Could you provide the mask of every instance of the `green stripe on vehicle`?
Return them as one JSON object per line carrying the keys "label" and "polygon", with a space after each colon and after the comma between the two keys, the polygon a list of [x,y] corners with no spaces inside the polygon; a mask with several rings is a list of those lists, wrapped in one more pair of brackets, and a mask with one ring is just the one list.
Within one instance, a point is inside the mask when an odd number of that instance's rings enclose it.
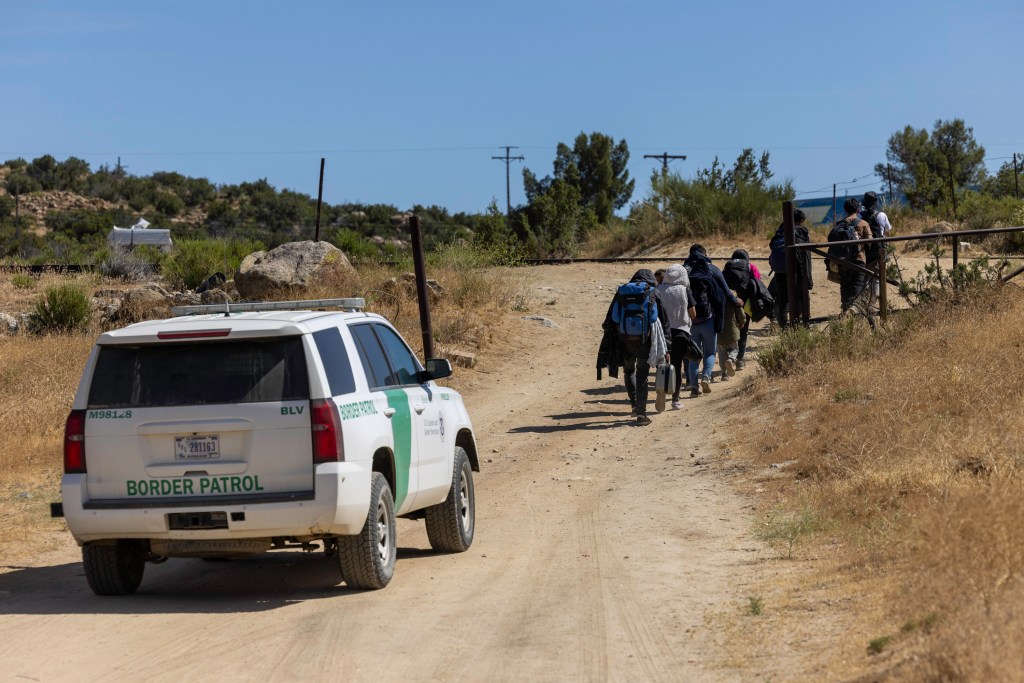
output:
{"label": "green stripe on vehicle", "polygon": [[394,416],[390,417],[394,443],[396,491],[394,492],[396,509],[401,507],[408,493],[411,461],[412,423],[408,394],[402,389],[393,389],[385,391],[389,407],[395,410]]}

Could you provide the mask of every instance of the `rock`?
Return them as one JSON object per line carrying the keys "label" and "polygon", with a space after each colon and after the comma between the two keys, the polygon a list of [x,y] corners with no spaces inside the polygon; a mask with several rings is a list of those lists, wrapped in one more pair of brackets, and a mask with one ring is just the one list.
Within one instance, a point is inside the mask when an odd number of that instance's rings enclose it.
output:
{"label": "rock", "polygon": [[162,304],[166,304],[171,297],[167,291],[157,285],[151,283],[142,287],[131,289],[126,291],[121,299],[122,305],[133,305],[153,307]]}
{"label": "rock", "polygon": [[231,301],[231,297],[224,290],[217,288],[205,290],[200,296],[201,304],[213,304],[229,302]]}
{"label": "rock", "polygon": [[523,316],[521,319],[531,321],[536,321],[540,322],[543,326],[550,328],[559,328],[558,324],[551,320],[545,317],[541,316]]}
{"label": "rock", "polygon": [[175,306],[199,305],[203,302],[199,294],[191,291],[186,291],[184,292],[175,292],[171,294],[171,303]]}
{"label": "rock", "polygon": [[458,350],[450,350],[444,354],[454,365],[469,368],[475,367],[476,362],[476,358],[475,354]]}
{"label": "rock", "polygon": [[941,233],[952,232],[954,229],[953,225],[949,222],[941,221],[923,230],[923,234],[937,234]]}
{"label": "rock", "polygon": [[355,272],[345,253],[327,242],[304,241],[283,244],[267,252],[255,252],[244,259],[235,275],[234,283],[243,299],[263,299],[282,292],[299,293],[314,283],[320,274],[332,268]]}
{"label": "rock", "polygon": [[227,281],[226,275],[220,272],[215,272],[201,283],[196,289],[195,292],[201,294],[209,290],[216,289],[222,289]]}
{"label": "rock", "polygon": [[20,327],[18,319],[14,316],[0,311],[0,334],[14,335],[18,333]]}

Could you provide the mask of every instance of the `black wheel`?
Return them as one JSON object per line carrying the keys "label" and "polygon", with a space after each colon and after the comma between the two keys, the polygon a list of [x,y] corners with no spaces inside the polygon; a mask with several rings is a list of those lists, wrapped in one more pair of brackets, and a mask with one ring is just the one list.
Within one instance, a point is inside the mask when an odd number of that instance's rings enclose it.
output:
{"label": "black wheel", "polygon": [[465,552],[471,545],[474,537],[475,525],[475,496],[472,471],[468,457],[464,449],[456,446],[452,484],[447,497],[442,503],[430,507],[425,510],[426,529],[431,547],[435,550],[445,552]]}
{"label": "black wheel", "polygon": [[97,544],[88,544],[82,547],[83,564],[88,584],[96,595],[106,596],[113,595],[128,595],[134,593],[141,583],[145,567],[145,560],[138,543],[127,541],[118,541],[114,544],[101,545]]}
{"label": "black wheel", "polygon": [[396,526],[395,505],[390,487],[382,474],[374,472],[371,481],[371,499],[366,521],[362,530],[358,535],[337,537],[337,557],[343,578],[349,587],[361,589],[382,589],[388,584],[394,573],[396,550]]}

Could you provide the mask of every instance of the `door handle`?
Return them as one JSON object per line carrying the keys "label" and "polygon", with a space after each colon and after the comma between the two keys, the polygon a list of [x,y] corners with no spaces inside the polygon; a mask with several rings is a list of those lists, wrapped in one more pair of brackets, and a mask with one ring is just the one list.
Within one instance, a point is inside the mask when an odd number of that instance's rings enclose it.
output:
{"label": "door handle", "polygon": [[383,409],[383,413],[386,417],[390,418],[396,413],[396,409],[391,407],[390,407]]}
{"label": "door handle", "polygon": [[414,406],[414,409],[417,414],[422,414],[426,407],[427,406],[421,405],[423,404],[418,404]]}

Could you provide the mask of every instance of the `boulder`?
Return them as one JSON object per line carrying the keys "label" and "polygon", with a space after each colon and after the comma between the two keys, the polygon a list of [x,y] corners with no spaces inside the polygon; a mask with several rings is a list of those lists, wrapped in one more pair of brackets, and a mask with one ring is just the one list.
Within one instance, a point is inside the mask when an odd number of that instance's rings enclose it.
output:
{"label": "boulder", "polygon": [[229,302],[232,300],[229,294],[220,288],[214,288],[203,291],[200,296],[202,304],[206,304],[208,305]]}
{"label": "boulder", "polygon": [[0,311],[0,335],[14,335],[18,333],[20,325],[18,319],[14,316]]}
{"label": "boulder", "polygon": [[322,272],[332,269],[355,272],[344,252],[327,242],[304,241],[283,244],[267,252],[255,252],[244,258],[235,275],[234,283],[242,299],[261,299],[271,297],[279,293],[298,294],[314,283]]}

